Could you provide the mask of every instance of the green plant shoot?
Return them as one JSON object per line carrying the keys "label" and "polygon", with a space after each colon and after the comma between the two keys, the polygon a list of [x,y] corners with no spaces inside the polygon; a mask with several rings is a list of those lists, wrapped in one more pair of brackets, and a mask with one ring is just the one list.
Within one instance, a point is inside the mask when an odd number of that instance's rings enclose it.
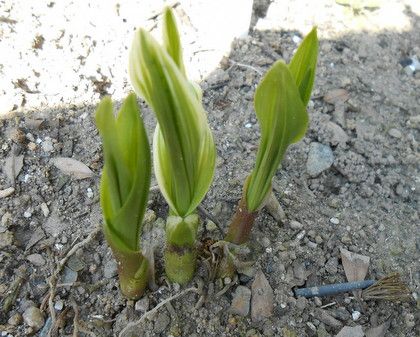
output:
{"label": "green plant shoot", "polygon": [[229,228],[226,240],[238,244],[248,241],[252,225],[258,212],[264,205],[266,199],[271,191],[272,179],[289,145],[298,142],[305,134],[308,123],[308,117],[306,106],[310,98],[315,76],[318,48],[318,41],[315,27],[305,38],[294,55],[289,65],[280,60],[276,62],[266,73],[256,89],[254,100],[254,106],[261,130],[261,138],[254,168],[244,185],[243,195]]}
{"label": "green plant shoot", "polygon": [[148,281],[148,262],[141,252],[139,245],[139,238],[141,231],[143,218],[146,207],[150,185],[151,167],[150,149],[144,126],[137,107],[135,94],[130,94],[124,102],[116,118],[114,117],[112,102],[108,96],[100,102],[96,112],[96,124],[103,142],[104,162],[100,188],[100,200],[104,218],[104,233],[117,261],[120,285],[123,295],[130,299],[139,298],[143,293]]}
{"label": "green plant shoot", "polygon": [[213,177],[215,164],[215,147],[213,139],[201,101],[201,89],[187,79],[183,65],[181,44],[173,13],[170,9],[166,8],[163,15],[163,46],[159,45],[147,31],[140,29],[136,32],[130,53],[129,66],[130,79],[136,93],[142,96],[155,113],[158,121],[154,135],[153,150],[155,174],[161,191],[170,207],[170,214],[167,219],[166,232],[167,244],[165,254],[165,267],[167,275],[173,282],[184,283],[191,279],[195,269],[196,257],[195,248],[199,219],[195,210],[209,189]]}

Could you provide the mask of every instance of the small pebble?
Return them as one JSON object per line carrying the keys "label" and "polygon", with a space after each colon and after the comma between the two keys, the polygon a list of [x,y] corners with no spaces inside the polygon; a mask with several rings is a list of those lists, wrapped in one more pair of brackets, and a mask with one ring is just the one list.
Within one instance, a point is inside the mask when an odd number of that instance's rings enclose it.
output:
{"label": "small pebble", "polygon": [[331,218],[330,219],[330,223],[335,224],[333,225],[338,225],[340,223],[338,218],[334,217],[333,217]]}
{"label": "small pebble", "polygon": [[398,129],[392,128],[388,131],[388,134],[393,137],[398,139],[402,137],[402,133]]}
{"label": "small pebble", "polygon": [[353,311],[352,313],[352,317],[353,321],[356,321],[360,318],[361,314],[359,311]]}
{"label": "small pebble", "polygon": [[50,212],[48,207],[46,203],[41,203],[41,205],[40,206],[44,216],[47,217],[48,217],[48,216]]}
{"label": "small pebble", "polygon": [[42,313],[40,309],[36,307],[28,307],[23,314],[23,319],[26,324],[30,327],[31,327],[36,331],[40,330],[44,324],[44,318]]}
{"label": "small pebble", "polygon": [[149,298],[147,297],[143,297],[135,303],[135,310],[141,312],[146,312],[148,310],[149,306]]}
{"label": "small pebble", "polygon": [[55,311],[56,310],[61,311],[63,309],[64,305],[63,301],[61,300],[57,300],[54,304]]}
{"label": "small pebble", "polygon": [[92,197],[93,199],[94,194],[91,188],[87,188],[87,197],[91,199]]}
{"label": "small pebble", "polygon": [[30,262],[35,266],[39,267],[44,266],[46,262],[42,255],[35,253],[36,254],[32,254],[28,255],[26,259]]}
{"label": "small pebble", "polygon": [[22,321],[22,317],[20,313],[16,312],[17,313],[12,314],[8,320],[8,324],[9,324],[13,326],[18,326]]}
{"label": "small pebble", "polygon": [[44,152],[52,152],[54,149],[52,141],[49,137],[45,137],[47,138],[41,143],[41,146]]}
{"label": "small pebble", "polygon": [[303,226],[300,222],[293,220],[291,220],[289,224],[291,228],[295,230],[299,230],[303,228]]}
{"label": "small pebble", "polygon": [[251,290],[248,288],[244,286],[238,286],[233,297],[230,309],[230,312],[237,315],[243,316],[247,316],[249,312],[251,296]]}
{"label": "small pebble", "polygon": [[31,209],[29,208],[24,212],[23,216],[26,218],[30,218],[32,215]]}

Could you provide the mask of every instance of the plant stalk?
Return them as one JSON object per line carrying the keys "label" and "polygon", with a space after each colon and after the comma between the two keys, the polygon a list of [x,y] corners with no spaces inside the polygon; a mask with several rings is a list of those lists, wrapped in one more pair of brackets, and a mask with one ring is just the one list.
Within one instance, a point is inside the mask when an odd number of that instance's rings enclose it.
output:
{"label": "plant stalk", "polygon": [[169,216],[166,225],[166,235],[167,241],[164,255],[165,261],[165,271],[168,278],[173,282],[184,284],[191,280],[195,272],[197,255],[196,252],[196,238],[199,222],[199,218],[197,214],[192,214],[184,218],[177,216]]}
{"label": "plant stalk", "polygon": [[245,192],[244,194],[239,202],[237,209],[234,215],[230,224],[228,232],[225,238],[225,240],[233,243],[238,245],[246,243],[249,239],[253,224],[258,214],[258,211],[250,212],[247,207],[247,204],[245,198]]}
{"label": "plant stalk", "polygon": [[108,240],[118,265],[118,271],[120,287],[122,294],[129,299],[138,299],[144,294],[149,278],[149,262],[140,251],[123,250],[118,248],[112,244],[112,241]]}

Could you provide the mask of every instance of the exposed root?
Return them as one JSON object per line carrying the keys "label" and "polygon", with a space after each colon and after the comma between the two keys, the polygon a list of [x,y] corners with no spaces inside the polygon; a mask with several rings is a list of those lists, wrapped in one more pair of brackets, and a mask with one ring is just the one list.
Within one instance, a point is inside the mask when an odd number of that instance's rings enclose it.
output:
{"label": "exposed root", "polygon": [[137,321],[131,322],[120,332],[118,336],[120,337],[124,337],[130,330],[135,328],[139,326],[144,320],[153,315],[163,306],[165,306],[167,303],[172,301],[180,297],[181,297],[190,292],[194,292],[199,294],[199,289],[195,287],[190,287],[162,301],[158,304],[152,309],[143,314]]}
{"label": "exposed root", "polygon": [[367,300],[372,299],[382,299],[387,300],[398,301],[409,300],[411,296],[410,291],[406,284],[402,282],[398,273],[394,273],[381,279],[377,282],[371,286],[362,291],[362,295],[363,299]]}
{"label": "exposed root", "polygon": [[220,291],[215,294],[215,297],[218,298],[222,296],[224,294],[233,286],[238,283],[238,277],[236,273],[234,276],[234,279],[230,283],[225,285]]}

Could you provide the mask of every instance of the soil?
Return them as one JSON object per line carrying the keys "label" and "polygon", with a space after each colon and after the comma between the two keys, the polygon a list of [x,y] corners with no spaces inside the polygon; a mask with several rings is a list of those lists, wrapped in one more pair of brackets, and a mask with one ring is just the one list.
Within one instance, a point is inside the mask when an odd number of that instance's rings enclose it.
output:
{"label": "soil", "polygon": [[[59,274],[56,293],[51,303],[55,306],[56,336],[117,336],[127,324],[140,318],[144,312],[185,288],[202,285],[201,293],[189,292],[165,305],[125,336],[336,336],[342,327],[360,325],[366,333],[371,328],[387,322],[387,331],[373,336],[418,336],[419,247],[419,216],[420,180],[419,175],[420,75],[406,73],[399,62],[420,53],[420,13],[409,6],[411,2],[396,2],[402,10],[394,13],[409,21],[409,29],[351,30],[355,21],[373,22],[381,8],[342,6],[332,1],[318,1],[312,11],[325,14],[317,22],[320,38],[320,50],[316,82],[309,107],[310,125],[304,140],[290,147],[273,181],[273,190],[284,210],[287,219],[278,222],[265,210],[261,211],[254,226],[248,254],[254,263],[251,270],[263,272],[272,290],[273,314],[259,322],[230,312],[230,306],[238,284],[251,289],[255,277],[241,274],[233,279],[210,279],[205,265],[200,263],[194,280],[185,287],[169,283],[164,277],[161,254],[164,244],[164,221],[168,208],[158,192],[151,193],[142,240],[153,243],[156,263],[156,285],[138,302],[124,300],[119,291],[115,263],[102,234],[98,234],[74,253]],[[100,96],[130,91],[126,76],[113,75],[112,69],[95,68],[101,60],[87,57],[96,49],[106,50],[107,40],[94,41],[88,36],[63,34],[58,40],[60,30],[44,17],[59,4],[42,2],[26,10],[28,17],[37,22],[32,44],[16,57],[14,68],[1,63],[3,94],[11,98],[3,108],[7,113],[0,123],[0,191],[12,187],[14,192],[0,199],[0,295],[3,307],[0,316],[2,336],[46,336],[52,321],[48,307],[49,279],[59,262],[74,245],[83,241],[101,222],[98,187],[102,163],[101,143],[92,116]],[[218,156],[214,182],[203,203],[206,210],[226,229],[240,196],[243,182],[252,169],[259,140],[259,128],[253,109],[253,94],[262,74],[277,59],[289,60],[299,41],[313,23],[298,17],[299,8],[308,9],[310,1],[287,2],[290,12],[283,13],[291,28],[259,30],[257,20],[270,14],[269,1],[255,1],[250,36],[233,41],[230,54],[200,84],[204,91],[203,100],[216,143]],[[360,302],[351,294],[306,300],[294,298],[292,288],[347,281],[341,262],[340,247],[371,258],[368,279],[378,279],[397,271],[412,291],[412,299],[406,302],[372,301]],[[60,80],[67,83],[63,93],[43,92],[45,84],[59,69],[50,69],[44,62],[49,47],[59,59],[62,48],[70,48],[73,59],[63,59],[62,64],[79,62],[74,78]],[[18,21],[20,6],[5,2],[0,24],[1,47],[11,47],[23,34],[25,21]],[[88,166],[93,173],[90,177],[70,176],[53,165],[56,157],[73,158]],[[332,161],[317,174],[307,166],[309,152],[314,142],[325,145]],[[221,239],[222,235],[213,223],[203,215],[199,238]],[[149,108],[139,100],[149,134],[153,131],[155,120]],[[124,55],[125,45],[112,49],[116,34],[109,37],[109,53]],[[32,307],[41,308],[37,322],[28,320],[28,309]],[[60,15],[77,15],[76,5],[70,5]],[[15,173],[6,167],[14,159]],[[294,19],[302,24],[302,30],[293,25]],[[6,312],[4,304],[12,300]],[[116,19],[123,20],[116,11]]]}

